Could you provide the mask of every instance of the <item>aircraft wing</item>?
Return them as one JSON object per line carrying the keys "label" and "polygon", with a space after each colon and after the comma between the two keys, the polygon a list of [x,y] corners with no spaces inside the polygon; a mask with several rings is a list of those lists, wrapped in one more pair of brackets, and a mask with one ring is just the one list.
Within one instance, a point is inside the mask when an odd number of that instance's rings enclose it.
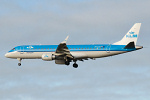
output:
{"label": "aircraft wing", "polygon": [[65,40],[59,44],[56,50],[55,55],[61,56],[68,57],[72,59],[73,57],[70,52],[66,44],[67,41],[69,37],[68,35]]}

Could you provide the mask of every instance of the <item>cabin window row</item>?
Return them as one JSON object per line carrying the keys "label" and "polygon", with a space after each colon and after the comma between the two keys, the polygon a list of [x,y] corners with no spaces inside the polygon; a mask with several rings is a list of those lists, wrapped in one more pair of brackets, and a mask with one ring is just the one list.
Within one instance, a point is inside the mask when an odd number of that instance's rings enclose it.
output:
{"label": "cabin window row", "polygon": [[[101,48],[68,48],[71,49],[104,49],[104,47],[99,47]],[[42,49],[46,49],[44,50],[49,49],[56,49],[54,48],[35,48],[35,51],[36,50],[40,49],[38,50]],[[34,50],[34,48],[29,48],[33,50]]]}
{"label": "cabin window row", "polygon": [[[43,49],[56,49],[54,48],[35,48],[35,51],[36,50],[40,49],[38,50]],[[29,48],[33,50],[34,50],[34,48]]]}
{"label": "cabin window row", "polygon": [[101,48],[69,48],[72,49],[104,49],[104,47],[99,47]]}

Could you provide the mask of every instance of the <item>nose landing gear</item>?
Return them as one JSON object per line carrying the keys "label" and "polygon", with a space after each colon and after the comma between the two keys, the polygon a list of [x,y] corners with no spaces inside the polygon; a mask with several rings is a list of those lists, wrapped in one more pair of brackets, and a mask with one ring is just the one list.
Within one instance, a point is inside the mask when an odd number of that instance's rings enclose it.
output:
{"label": "nose landing gear", "polygon": [[22,59],[21,58],[17,58],[18,62],[19,60],[18,66],[21,66],[21,61]]}
{"label": "nose landing gear", "polygon": [[21,66],[21,63],[18,63],[18,66]]}

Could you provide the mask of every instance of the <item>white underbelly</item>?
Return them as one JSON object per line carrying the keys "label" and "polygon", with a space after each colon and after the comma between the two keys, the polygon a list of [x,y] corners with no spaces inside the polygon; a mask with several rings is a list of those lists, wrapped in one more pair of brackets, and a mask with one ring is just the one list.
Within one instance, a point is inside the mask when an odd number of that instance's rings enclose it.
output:
{"label": "white underbelly", "polygon": [[112,51],[108,52],[104,51],[81,51],[79,52],[71,52],[72,56],[74,56],[76,58],[98,58],[110,56],[119,54],[127,52],[125,51]]}
{"label": "white underbelly", "polygon": [[[125,51],[112,51],[108,52],[104,51],[73,51],[75,52],[70,52],[74,58],[80,59],[81,58],[98,58],[110,56],[119,54],[127,52]],[[10,59],[11,58],[15,58],[30,59],[41,59],[41,58],[43,54],[46,54],[51,53],[49,52],[12,52],[11,55]],[[54,53],[54,52],[50,52],[52,53]]]}

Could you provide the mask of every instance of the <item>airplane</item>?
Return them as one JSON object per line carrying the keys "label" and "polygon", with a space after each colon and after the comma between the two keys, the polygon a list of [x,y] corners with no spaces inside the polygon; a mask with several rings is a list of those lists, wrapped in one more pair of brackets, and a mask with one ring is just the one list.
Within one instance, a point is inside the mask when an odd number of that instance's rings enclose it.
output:
{"label": "airplane", "polygon": [[143,46],[138,46],[136,45],[139,32],[141,25],[141,23],[135,23],[133,26],[121,40],[115,43],[111,44],[98,44],[74,45],[67,45],[66,43],[69,37],[68,35],[65,40],[58,45],[25,45],[17,46],[12,49],[7,53],[6,52],[5,57],[9,58],[16,59],[19,61],[18,66],[21,66],[21,60],[24,59],[41,59],[45,61],[51,61],[55,60],[55,63],[58,64],[70,65],[70,62],[74,62],[73,67],[76,68],[78,67],[77,61],[82,61],[90,59],[96,60],[94,59],[99,58],[106,57],[116,55],[133,51],[138,50],[143,48]]}

